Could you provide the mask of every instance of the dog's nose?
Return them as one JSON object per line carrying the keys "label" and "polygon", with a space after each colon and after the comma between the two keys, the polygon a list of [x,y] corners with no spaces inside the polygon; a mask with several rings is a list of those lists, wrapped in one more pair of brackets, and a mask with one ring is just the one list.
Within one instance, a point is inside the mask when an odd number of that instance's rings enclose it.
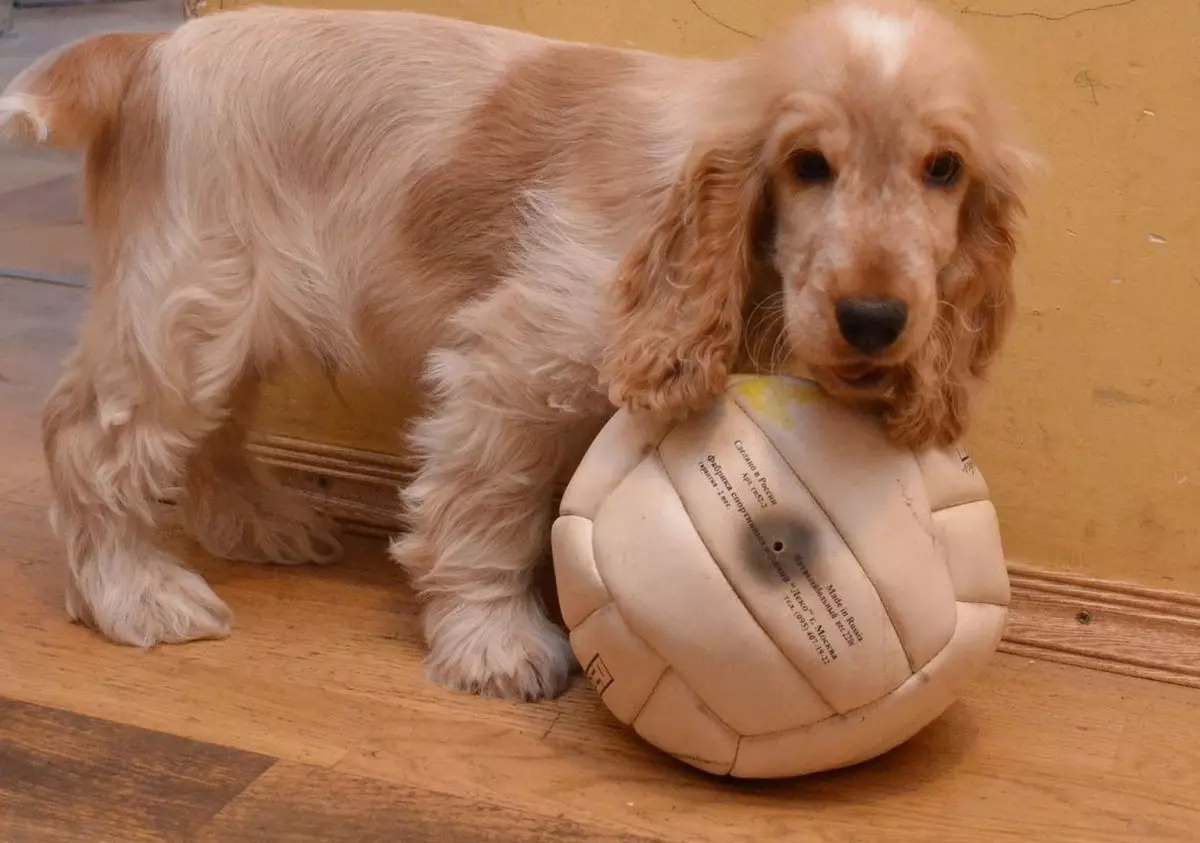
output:
{"label": "dog's nose", "polygon": [[841,334],[852,347],[865,354],[875,354],[891,346],[903,332],[907,318],[907,307],[903,302],[892,299],[839,299],[835,305],[835,314]]}

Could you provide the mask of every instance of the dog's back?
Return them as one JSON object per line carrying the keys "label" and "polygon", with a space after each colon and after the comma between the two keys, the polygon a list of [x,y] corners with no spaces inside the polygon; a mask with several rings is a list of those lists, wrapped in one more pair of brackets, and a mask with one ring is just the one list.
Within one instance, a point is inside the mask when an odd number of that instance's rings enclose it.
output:
{"label": "dog's back", "polygon": [[[0,117],[23,138],[88,150],[88,207],[101,252],[96,283],[117,272],[120,250],[134,246],[165,275],[188,270],[192,279],[253,274],[272,289],[271,333],[349,366],[359,362],[362,339],[383,319],[419,356],[444,317],[515,271],[530,228],[576,217],[590,233],[566,234],[563,239],[609,238],[588,251],[616,257],[648,208],[645,185],[656,183],[665,191],[687,151],[691,114],[679,109],[664,122],[658,79],[679,92],[689,64],[646,54],[554,41],[523,33],[410,13],[309,11],[257,8],[193,20],[168,35],[102,35],[76,43],[29,68],[0,97]],[[165,296],[174,281],[144,277]],[[539,205],[539,195],[559,196],[559,207]],[[598,266],[577,255],[564,263],[577,267]]]}
{"label": "dog's back", "polygon": [[[202,119],[216,122],[225,118],[269,120],[290,116],[296,123],[309,123],[335,101],[344,111],[361,98],[403,95],[405,109],[395,116],[418,123],[423,119],[452,119],[456,109],[469,110],[481,89],[497,82],[509,64],[551,42],[523,33],[417,13],[335,12],[258,7],[189,21],[170,33],[107,33],[86,37],[44,55],[9,84],[0,97],[0,122],[15,138],[65,148],[87,148],[105,122],[116,117],[135,77],[155,74],[163,87],[163,106],[197,110]],[[297,108],[308,106],[308,113],[296,113]]]}

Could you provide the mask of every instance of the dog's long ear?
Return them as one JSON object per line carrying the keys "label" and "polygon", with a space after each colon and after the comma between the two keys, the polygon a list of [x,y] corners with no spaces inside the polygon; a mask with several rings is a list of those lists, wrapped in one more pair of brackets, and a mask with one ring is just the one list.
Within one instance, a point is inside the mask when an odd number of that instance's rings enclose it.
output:
{"label": "dog's long ear", "polygon": [[1030,154],[1015,150],[997,156],[987,171],[970,183],[960,214],[958,247],[942,276],[938,319],[929,343],[908,367],[886,421],[894,438],[911,445],[950,444],[962,436],[971,420],[971,388],[983,379],[1006,338],[1015,311],[1012,275],[1020,223],[1024,220],[1023,187],[1036,162]]}
{"label": "dog's long ear", "polygon": [[703,406],[723,390],[741,344],[743,305],[752,280],[756,224],[766,197],[761,135],[745,132],[696,150],[657,217],[620,266],[611,291],[613,321],[600,375],[615,406],[675,419]]}

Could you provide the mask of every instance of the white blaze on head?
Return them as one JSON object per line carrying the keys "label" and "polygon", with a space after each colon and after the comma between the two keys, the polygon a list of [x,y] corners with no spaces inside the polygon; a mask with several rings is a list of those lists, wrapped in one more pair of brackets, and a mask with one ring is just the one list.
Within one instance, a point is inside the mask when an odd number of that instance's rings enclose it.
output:
{"label": "white blaze on head", "polygon": [[850,5],[840,11],[841,20],[852,41],[858,49],[873,54],[878,61],[883,75],[890,78],[896,75],[904,63],[913,27],[912,19],[883,13],[877,10]]}

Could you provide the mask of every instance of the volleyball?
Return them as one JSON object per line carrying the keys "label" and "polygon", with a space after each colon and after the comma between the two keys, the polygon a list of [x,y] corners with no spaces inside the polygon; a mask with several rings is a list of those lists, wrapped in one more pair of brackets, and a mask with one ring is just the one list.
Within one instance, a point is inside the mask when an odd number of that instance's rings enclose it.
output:
{"label": "volleyball", "polygon": [[997,515],[978,467],[959,446],[912,452],[890,443],[878,418],[830,399],[813,382],[787,377],[734,377],[722,398],[680,424],[659,424],[619,410],[595,439],[566,489],[551,534],[559,601],[575,655],[609,711],[648,743],[705,772],[748,778],[788,777],[847,766],[873,758],[905,742],[944,713],[995,652],[1004,629],[1010,592]]}

